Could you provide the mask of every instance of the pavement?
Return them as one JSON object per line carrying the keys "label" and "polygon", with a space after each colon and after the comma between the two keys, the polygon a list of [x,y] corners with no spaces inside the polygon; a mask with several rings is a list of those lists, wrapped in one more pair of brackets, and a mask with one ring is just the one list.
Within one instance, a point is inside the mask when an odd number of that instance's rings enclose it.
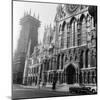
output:
{"label": "pavement", "polygon": [[13,85],[12,96],[13,100],[24,99],[39,98],[55,97],[68,96],[76,95],[77,94],[73,94],[69,92],[67,88],[68,88],[65,84],[59,85],[57,85],[55,90],[52,90],[52,85],[48,84],[48,85],[45,86],[47,87],[42,87],[41,85],[39,89],[39,87],[34,85],[34,83],[32,86],[28,86],[16,84]]}
{"label": "pavement", "polygon": [[[73,87],[78,86],[80,85],[76,84],[72,85],[63,84],[59,84],[61,85],[56,85],[56,87],[55,91],[64,92],[69,92],[69,88],[72,86],[75,86]],[[33,83],[31,86],[20,85],[21,87],[28,88],[32,88],[43,89],[53,91],[55,90],[52,90],[52,84],[47,84],[47,85],[43,87],[42,85],[38,86],[36,84],[36,87]]]}

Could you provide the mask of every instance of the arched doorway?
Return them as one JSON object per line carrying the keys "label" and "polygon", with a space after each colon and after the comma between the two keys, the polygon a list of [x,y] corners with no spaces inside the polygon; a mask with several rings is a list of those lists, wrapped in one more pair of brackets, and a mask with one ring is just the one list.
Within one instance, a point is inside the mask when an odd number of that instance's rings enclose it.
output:
{"label": "arched doorway", "polygon": [[74,84],[76,81],[76,71],[73,65],[71,64],[66,68],[65,72],[66,70],[66,80],[67,84]]}

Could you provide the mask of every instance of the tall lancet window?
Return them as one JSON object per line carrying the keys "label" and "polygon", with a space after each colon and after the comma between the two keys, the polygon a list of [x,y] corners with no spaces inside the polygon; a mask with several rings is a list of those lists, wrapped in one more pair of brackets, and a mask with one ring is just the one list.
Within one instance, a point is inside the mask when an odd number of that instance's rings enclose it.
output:
{"label": "tall lancet window", "polygon": [[81,31],[80,33],[81,28],[81,24],[79,19],[78,18],[77,25],[77,44],[78,46],[81,45]]}
{"label": "tall lancet window", "polygon": [[68,22],[67,27],[67,48],[71,47],[70,46],[70,24]]}
{"label": "tall lancet window", "polygon": [[61,46],[61,25],[60,23],[59,30],[59,35],[58,39],[59,39],[58,43],[59,49]]}
{"label": "tall lancet window", "polygon": [[77,46],[77,21],[75,21],[75,46]]}
{"label": "tall lancet window", "polygon": [[81,23],[81,32],[82,38],[81,36],[82,44],[86,44],[86,21],[84,16],[82,16]]}
{"label": "tall lancet window", "polygon": [[91,34],[90,35],[91,32],[91,18],[88,14],[87,16],[86,25],[87,29],[86,27],[87,33],[87,40],[90,41],[92,40],[90,40]]}
{"label": "tall lancet window", "polygon": [[75,18],[73,18],[71,22],[71,37],[72,41],[71,39],[72,44],[71,42],[72,46],[75,46],[75,41],[76,43],[75,39],[76,35],[76,26],[77,26]]}
{"label": "tall lancet window", "polygon": [[61,40],[61,47],[64,48],[65,39],[64,34],[65,36],[66,26],[66,22],[64,21],[62,25],[62,29]]}
{"label": "tall lancet window", "polygon": [[72,23],[72,43],[74,47],[75,45],[75,19]]}

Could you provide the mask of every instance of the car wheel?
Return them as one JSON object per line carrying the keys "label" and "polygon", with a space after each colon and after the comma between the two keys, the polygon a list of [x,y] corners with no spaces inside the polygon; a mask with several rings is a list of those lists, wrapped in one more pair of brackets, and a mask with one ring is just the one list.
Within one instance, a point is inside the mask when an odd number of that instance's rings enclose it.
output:
{"label": "car wheel", "polygon": [[92,89],[92,93],[95,93],[95,91],[96,90]]}

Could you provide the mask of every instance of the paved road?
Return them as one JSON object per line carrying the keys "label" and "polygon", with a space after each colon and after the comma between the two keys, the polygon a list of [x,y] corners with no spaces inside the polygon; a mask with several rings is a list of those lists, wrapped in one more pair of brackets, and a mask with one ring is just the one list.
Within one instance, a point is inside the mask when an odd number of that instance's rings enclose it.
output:
{"label": "paved road", "polygon": [[54,91],[52,89],[48,89],[44,88],[43,90],[43,88],[37,89],[39,88],[26,88],[19,85],[13,85],[13,90],[12,97],[13,95],[13,100],[18,99],[23,99],[28,98],[26,99],[35,98],[40,98],[51,97],[55,97],[66,96],[73,95],[68,92],[64,92]]}

